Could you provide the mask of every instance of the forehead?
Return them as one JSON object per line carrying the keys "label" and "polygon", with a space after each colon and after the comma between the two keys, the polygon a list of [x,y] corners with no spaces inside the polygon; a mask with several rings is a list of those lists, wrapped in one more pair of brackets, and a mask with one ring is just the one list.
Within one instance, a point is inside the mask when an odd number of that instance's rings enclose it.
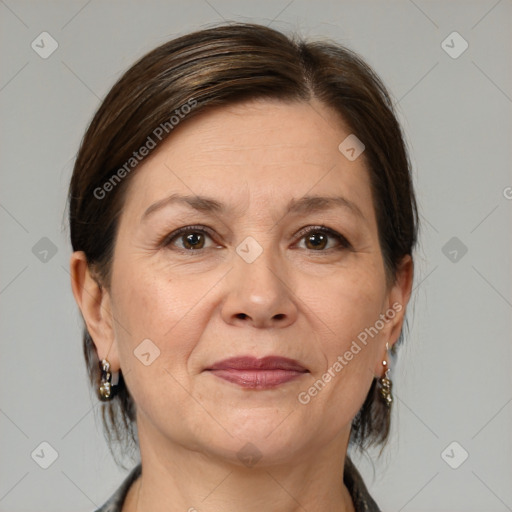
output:
{"label": "forehead", "polygon": [[366,215],[372,216],[373,208],[368,172],[363,154],[352,162],[339,151],[339,145],[352,133],[339,114],[318,102],[284,102],[272,100],[258,100],[207,110],[177,126],[173,132],[137,170],[131,181],[125,205],[140,212],[151,204],[175,192],[191,195],[214,196],[223,201],[235,201],[260,200],[270,207],[289,203],[290,199],[316,194],[339,193],[350,197]]}

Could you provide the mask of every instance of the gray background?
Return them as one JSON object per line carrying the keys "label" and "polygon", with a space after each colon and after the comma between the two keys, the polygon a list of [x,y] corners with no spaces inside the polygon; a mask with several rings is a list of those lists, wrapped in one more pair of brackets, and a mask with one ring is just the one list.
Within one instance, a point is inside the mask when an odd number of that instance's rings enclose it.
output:
{"label": "gray background", "polygon": [[[126,475],[112,461],[95,418],[97,401],[88,389],[81,348],[79,315],[70,290],[68,268],[70,251],[65,224],[65,196],[74,156],[89,119],[115,80],[135,59],[166,40],[223,19],[253,21],[312,37],[328,37],[354,48],[377,70],[394,95],[410,147],[421,213],[422,227],[413,300],[409,312],[410,334],[393,376],[396,402],[391,440],[380,461],[374,452],[356,459],[372,493],[384,511],[512,511],[511,255],[512,211],[511,139],[512,125],[512,4],[509,0],[356,2],[291,0],[261,1],[193,0],[186,2],[28,1],[0,0],[1,48],[0,110],[1,148],[0,218],[2,249],[0,265],[1,350],[0,425],[0,511],[90,511],[104,502]],[[60,45],[51,56],[43,60],[30,45],[46,30]],[[447,54],[441,43],[456,30],[470,45],[457,59]],[[49,462],[49,449],[38,448],[46,440],[59,456],[48,469],[42,469],[30,455],[36,450],[38,463]],[[460,51],[462,41],[453,38],[445,43]],[[463,449],[470,455],[461,465]]]}

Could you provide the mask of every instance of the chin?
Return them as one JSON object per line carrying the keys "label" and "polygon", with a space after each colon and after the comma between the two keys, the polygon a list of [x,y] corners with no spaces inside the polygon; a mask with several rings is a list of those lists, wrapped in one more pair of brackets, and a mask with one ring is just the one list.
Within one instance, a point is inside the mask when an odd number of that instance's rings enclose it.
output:
{"label": "chin", "polygon": [[216,459],[224,459],[226,463],[249,468],[259,468],[287,464],[296,463],[298,455],[301,451],[301,445],[299,445],[291,439],[287,440],[276,440],[273,442],[263,436],[256,438],[248,433],[247,437],[236,439],[232,439],[228,445],[211,444],[203,451],[208,457],[212,457]]}

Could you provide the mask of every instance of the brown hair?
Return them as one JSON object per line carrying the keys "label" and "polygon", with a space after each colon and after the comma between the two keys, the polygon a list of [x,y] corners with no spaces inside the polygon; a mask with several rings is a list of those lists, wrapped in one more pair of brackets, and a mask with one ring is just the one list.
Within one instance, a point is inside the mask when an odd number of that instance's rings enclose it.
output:
{"label": "brown hair", "polygon": [[[134,153],[155,139],[155,130],[160,127],[158,142],[170,136],[174,126],[171,116],[189,119],[211,107],[260,98],[305,102],[316,98],[339,114],[365,146],[364,154],[369,172],[383,258],[389,284],[394,281],[399,264],[405,255],[411,255],[417,239],[418,217],[408,157],[402,133],[386,88],[370,67],[349,49],[331,42],[307,42],[260,25],[231,23],[188,34],[163,44],[140,59],[114,85],[95,114],[83,138],[74,168],[69,190],[69,223],[73,250],[85,252],[91,269],[95,272],[101,285],[108,288],[117,226],[132,168],[136,167]],[[378,395],[377,380],[374,379],[365,402],[352,423],[351,444],[363,448],[372,444],[385,444],[389,432],[390,412]],[[132,448],[137,449],[134,403],[121,375],[114,400],[102,404],[102,415],[109,446],[114,457],[113,444],[133,443]],[[91,337],[84,327],[83,342],[84,352],[91,384],[97,391],[100,379],[99,360]],[[404,339],[401,332],[397,345]]]}

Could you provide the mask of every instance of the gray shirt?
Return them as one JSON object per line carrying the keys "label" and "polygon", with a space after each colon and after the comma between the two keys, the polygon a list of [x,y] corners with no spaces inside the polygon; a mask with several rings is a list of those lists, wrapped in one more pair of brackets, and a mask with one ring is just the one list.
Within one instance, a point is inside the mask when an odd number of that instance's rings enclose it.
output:
{"label": "gray shirt", "polygon": [[[366,487],[360,474],[348,456],[345,459],[344,482],[352,498],[356,512],[381,512],[377,505],[370,495]],[[142,468],[140,463],[132,469],[132,470],[119,487],[103,506],[94,512],[121,512],[124,500],[132,483],[140,476]]]}

